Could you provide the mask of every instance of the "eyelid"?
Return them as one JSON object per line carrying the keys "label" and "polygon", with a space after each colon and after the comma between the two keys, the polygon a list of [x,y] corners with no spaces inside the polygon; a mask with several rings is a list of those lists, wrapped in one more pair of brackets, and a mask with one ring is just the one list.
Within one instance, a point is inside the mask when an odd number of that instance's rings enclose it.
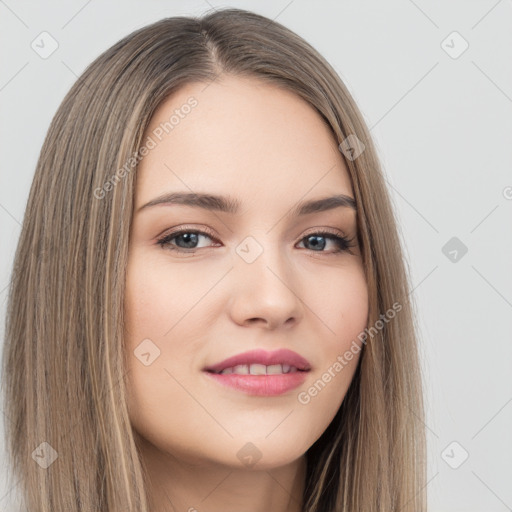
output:
{"label": "eyelid", "polygon": [[217,235],[211,229],[203,225],[199,226],[200,227],[185,224],[183,225],[179,225],[172,228],[167,229],[161,234],[156,236],[155,239],[156,241],[160,240],[165,237],[172,235],[174,236],[178,234],[183,231],[192,232],[203,232],[215,241],[219,241]]}
{"label": "eyelid", "polygon": [[[183,231],[199,232],[203,232],[215,241],[219,242],[217,235],[211,229],[203,225],[199,226],[199,227],[185,224],[176,226],[174,228],[170,228],[169,232],[165,232],[155,237],[157,241],[162,239],[164,237],[171,235],[175,235]],[[317,234],[320,232],[325,232],[343,237],[348,239],[351,236],[338,228],[317,226],[310,228],[303,233],[297,241],[300,241],[311,234]]]}
{"label": "eyelid", "polygon": [[309,236],[311,234],[316,234],[320,232],[323,232],[328,233],[346,238],[350,236],[340,229],[339,228],[325,227],[319,226],[321,227],[317,227],[309,229],[303,234],[299,240],[301,240],[305,237]]}

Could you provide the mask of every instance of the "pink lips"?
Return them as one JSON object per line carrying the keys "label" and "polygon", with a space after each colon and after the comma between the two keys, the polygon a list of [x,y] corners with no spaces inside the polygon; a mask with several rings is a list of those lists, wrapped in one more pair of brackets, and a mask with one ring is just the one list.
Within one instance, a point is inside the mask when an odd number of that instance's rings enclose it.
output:
{"label": "pink lips", "polygon": [[[304,382],[311,367],[307,360],[295,352],[285,349],[268,352],[260,349],[250,351],[236,355],[214,365],[203,368],[206,375],[223,385],[245,392],[251,395],[264,396],[275,396],[295,388]],[[220,374],[222,370],[240,365],[250,365],[259,364],[267,366],[281,364],[295,367],[298,371],[289,373],[265,375],[237,374]]]}
{"label": "pink lips", "polygon": [[308,361],[297,353],[290,350],[284,349],[277,350],[272,352],[268,352],[260,349],[245,352],[226,359],[214,365],[204,368],[207,371],[219,372],[227,368],[239,365],[262,364],[267,366],[275,364],[285,364],[296,367],[300,370],[308,371],[311,367]]}

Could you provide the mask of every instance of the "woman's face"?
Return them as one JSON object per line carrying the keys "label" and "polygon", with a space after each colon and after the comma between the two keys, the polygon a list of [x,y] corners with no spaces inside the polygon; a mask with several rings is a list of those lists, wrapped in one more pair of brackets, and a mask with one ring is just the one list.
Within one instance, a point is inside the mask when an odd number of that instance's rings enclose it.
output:
{"label": "woman's face", "polygon": [[[341,405],[357,365],[361,344],[356,337],[366,327],[368,312],[367,289],[357,237],[356,210],[348,204],[297,212],[302,203],[337,196],[354,197],[346,165],[328,128],[313,108],[291,92],[248,78],[223,77],[207,86],[203,83],[189,84],[169,98],[156,112],[143,140],[148,152],[138,167],[134,216],[131,230],[126,289],[126,352],[128,360],[129,411],[134,430],[157,451],[196,465],[206,462],[229,466],[269,468],[289,463],[300,457],[322,434]],[[221,208],[221,200],[203,199],[195,205],[166,202],[143,206],[168,193],[221,195],[231,208]],[[237,361],[222,361],[258,349],[261,359],[250,354]],[[228,370],[221,375],[205,370],[215,366]],[[353,355],[352,360],[343,356],[349,350]],[[344,239],[350,240],[347,252]],[[298,358],[308,361],[304,367]]]}

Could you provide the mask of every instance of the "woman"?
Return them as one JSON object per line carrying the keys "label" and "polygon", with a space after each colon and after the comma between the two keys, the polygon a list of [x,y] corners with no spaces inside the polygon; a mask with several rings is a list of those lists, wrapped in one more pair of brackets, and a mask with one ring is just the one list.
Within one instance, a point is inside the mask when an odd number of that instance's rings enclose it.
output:
{"label": "woman", "polygon": [[72,87],[53,120],[42,149],[25,214],[10,288],[3,372],[8,441],[15,479],[19,479],[27,510],[90,511],[242,510],[246,511],[426,511],[423,410],[420,372],[408,283],[397,228],[375,150],[361,114],[343,83],[326,61],[300,37],[272,20],[243,10],[226,9],[198,18],[170,17],[131,33],[97,58]]}

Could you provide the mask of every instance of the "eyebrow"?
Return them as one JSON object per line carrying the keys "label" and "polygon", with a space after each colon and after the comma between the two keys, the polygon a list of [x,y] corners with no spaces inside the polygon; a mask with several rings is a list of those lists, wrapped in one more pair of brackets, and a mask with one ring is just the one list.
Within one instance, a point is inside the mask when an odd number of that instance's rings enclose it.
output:
{"label": "eyebrow", "polygon": [[[138,212],[144,209],[158,205],[173,205],[171,204],[183,205],[231,214],[235,214],[239,212],[241,205],[239,201],[229,196],[224,196],[202,193],[195,193],[175,192],[164,194],[156,198],[141,206],[137,211]],[[333,196],[300,202],[291,210],[290,216],[298,216],[321,212],[341,207],[350,208],[357,212],[355,199],[344,194],[339,194]]]}

